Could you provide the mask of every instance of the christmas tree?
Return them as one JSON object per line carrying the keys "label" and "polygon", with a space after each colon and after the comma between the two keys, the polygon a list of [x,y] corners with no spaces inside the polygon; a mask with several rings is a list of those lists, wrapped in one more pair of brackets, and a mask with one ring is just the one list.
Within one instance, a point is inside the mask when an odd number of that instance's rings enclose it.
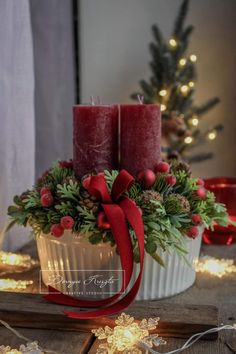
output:
{"label": "christmas tree", "polygon": [[221,124],[212,127],[205,131],[199,130],[199,122],[203,115],[216,106],[220,101],[218,97],[212,98],[200,106],[195,106],[194,101],[195,83],[197,78],[196,71],[196,66],[197,56],[194,54],[187,54],[190,37],[194,28],[192,25],[185,26],[185,21],[188,11],[189,0],[183,0],[176,19],[172,36],[168,41],[165,41],[161,32],[157,25],[152,25],[153,40],[150,44],[150,50],[152,57],[150,64],[151,72],[151,76],[149,80],[140,80],[141,92],[134,93],[131,97],[136,100],[142,96],[144,103],[158,103],[161,105],[162,117],[162,146],[164,155],[170,157],[181,157],[190,162],[199,162],[210,158],[214,155],[210,152],[192,155],[190,150],[197,145],[205,141],[214,140],[223,128]]}

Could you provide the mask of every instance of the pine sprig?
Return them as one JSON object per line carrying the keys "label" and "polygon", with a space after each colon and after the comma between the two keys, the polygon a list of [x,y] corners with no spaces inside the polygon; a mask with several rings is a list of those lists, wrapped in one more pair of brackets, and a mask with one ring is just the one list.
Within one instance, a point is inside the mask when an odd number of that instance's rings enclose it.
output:
{"label": "pine sprig", "polygon": [[71,200],[75,202],[78,202],[79,198],[80,188],[79,183],[72,180],[71,181],[70,179],[69,184],[64,183],[63,185],[59,184],[57,186],[57,193],[61,198]]}
{"label": "pine sprig", "polygon": [[[229,222],[225,206],[215,202],[215,195],[209,191],[204,200],[200,200],[196,192],[198,187],[196,178],[192,178],[188,167],[185,163],[178,161],[171,161],[169,173],[176,177],[176,184],[172,186],[167,184],[166,173],[158,173],[153,187],[146,191],[140,181],[136,180],[125,196],[133,200],[140,209],[144,225],[145,239],[145,251],[162,265],[161,250],[165,252],[177,252],[184,260],[186,253],[186,233],[193,226],[192,215],[199,214],[205,227],[212,228],[215,223],[225,226]],[[51,185],[51,191],[53,199],[53,204],[47,207],[42,205],[41,197],[42,180],[39,181],[33,189],[25,192],[20,196],[14,196],[14,205],[8,207],[8,213],[11,218],[10,225],[17,224],[31,227],[35,235],[46,234],[50,233],[53,225],[61,224],[62,217],[67,216],[72,217],[74,222],[73,229],[74,233],[84,234],[93,245],[102,242],[110,242],[113,246],[115,242],[111,229],[102,229],[98,227],[97,218],[99,213],[102,209],[102,205],[82,187],[81,180],[76,180],[73,170],[69,168],[64,168],[57,164],[43,177],[45,186]],[[130,233],[135,261],[139,261],[139,256],[137,240],[135,233],[131,226],[127,223]],[[105,179],[110,192],[119,171],[104,171]]]}

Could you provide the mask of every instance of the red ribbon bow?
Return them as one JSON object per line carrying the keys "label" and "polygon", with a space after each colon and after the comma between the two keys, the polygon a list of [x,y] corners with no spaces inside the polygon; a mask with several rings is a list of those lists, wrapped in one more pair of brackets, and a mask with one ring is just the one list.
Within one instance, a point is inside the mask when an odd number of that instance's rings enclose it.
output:
{"label": "red ribbon bow", "polygon": [[[98,307],[100,308],[92,311],[75,312],[63,311],[68,317],[82,319],[86,319],[110,315],[121,311],[127,307],[135,298],[139,289],[142,277],[144,254],[144,227],[140,211],[134,202],[123,194],[130,188],[134,181],[134,179],[126,170],[122,170],[116,178],[112,186],[111,195],[109,192],[104,175],[100,175],[92,176],[88,188],[89,193],[100,200],[105,214],[110,224],[120,257],[123,274],[121,291],[112,297],[100,300],[78,300],[59,292],[49,286],[49,292],[54,292],[45,296],[46,299],[64,305],[84,307]],[[122,297],[121,294],[128,288],[133,272],[133,254],[132,245],[127,223],[128,221],[135,232],[138,242],[140,257],[140,271],[138,276],[129,292]]]}

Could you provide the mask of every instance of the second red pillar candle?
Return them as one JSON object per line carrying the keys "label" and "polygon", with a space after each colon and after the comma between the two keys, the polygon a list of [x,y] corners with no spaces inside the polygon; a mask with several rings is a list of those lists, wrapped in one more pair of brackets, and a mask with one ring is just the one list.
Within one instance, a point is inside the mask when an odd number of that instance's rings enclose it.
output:
{"label": "second red pillar candle", "polygon": [[154,169],[155,165],[161,160],[161,119],[160,106],[156,104],[138,104],[134,105],[120,105],[120,168],[126,170],[135,176],[141,171],[145,169]]}

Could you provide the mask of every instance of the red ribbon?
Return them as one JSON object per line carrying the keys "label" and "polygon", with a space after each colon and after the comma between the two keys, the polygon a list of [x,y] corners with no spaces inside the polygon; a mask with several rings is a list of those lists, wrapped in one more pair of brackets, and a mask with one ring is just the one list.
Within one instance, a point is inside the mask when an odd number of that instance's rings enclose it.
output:
{"label": "red ribbon", "polygon": [[[49,286],[49,294],[45,296],[46,299],[56,303],[65,305],[92,308],[99,308],[91,311],[72,312],[65,310],[64,312],[68,317],[80,319],[86,319],[99,317],[113,314],[124,310],[135,298],[139,289],[142,277],[144,254],[144,229],[143,222],[140,211],[134,202],[123,194],[131,187],[134,179],[127,171],[122,170],[116,178],[112,186],[111,195],[109,192],[104,175],[92,176],[88,188],[89,193],[97,198],[101,203],[106,216],[111,226],[112,233],[116,243],[118,252],[120,256],[123,277],[121,289],[117,294],[109,298],[98,300],[80,300],[61,293]],[[140,272],[130,291],[122,297],[121,295],[127,290],[133,273],[133,250],[127,223],[128,221],[135,233],[137,238],[140,256]]]}

